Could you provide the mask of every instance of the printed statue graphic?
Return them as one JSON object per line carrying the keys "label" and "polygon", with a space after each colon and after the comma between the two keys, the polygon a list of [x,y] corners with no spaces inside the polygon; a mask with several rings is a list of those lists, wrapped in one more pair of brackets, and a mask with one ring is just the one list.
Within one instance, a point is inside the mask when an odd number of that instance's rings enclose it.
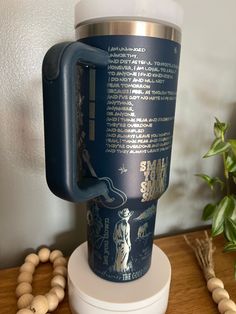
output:
{"label": "printed statue graphic", "polygon": [[131,249],[130,232],[130,228],[129,219],[133,214],[135,212],[130,212],[128,208],[124,208],[124,209],[119,211],[118,214],[121,219],[117,222],[114,229],[113,238],[114,241],[116,246],[116,254],[114,266],[114,271],[121,272],[125,272],[129,270],[130,268],[128,261],[129,261],[129,256]]}

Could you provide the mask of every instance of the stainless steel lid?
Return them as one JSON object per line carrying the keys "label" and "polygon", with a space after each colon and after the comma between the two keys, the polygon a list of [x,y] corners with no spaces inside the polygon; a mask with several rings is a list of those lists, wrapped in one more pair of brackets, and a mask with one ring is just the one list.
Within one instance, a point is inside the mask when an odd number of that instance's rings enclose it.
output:
{"label": "stainless steel lid", "polygon": [[82,25],[80,24],[110,20],[119,20],[123,19],[128,20],[137,20],[153,22],[162,22],[165,24],[169,24],[181,29],[182,25],[183,17],[183,11],[180,5],[173,0],[118,0],[80,0],[77,4],[75,8],[75,27]]}

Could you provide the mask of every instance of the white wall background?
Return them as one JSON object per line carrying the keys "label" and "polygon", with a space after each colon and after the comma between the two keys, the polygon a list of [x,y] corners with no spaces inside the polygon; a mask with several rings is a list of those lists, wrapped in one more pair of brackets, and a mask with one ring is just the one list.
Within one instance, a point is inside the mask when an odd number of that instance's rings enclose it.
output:
{"label": "white wall background", "polygon": [[156,233],[164,233],[194,227],[199,224],[203,206],[212,198],[205,184],[193,174],[200,173],[218,174],[220,170],[220,160],[216,158],[202,159],[213,139],[213,125],[215,117],[231,123],[231,134],[236,138],[236,127],[235,123],[236,111],[236,40],[235,36],[236,22],[235,16],[236,8],[236,2],[232,0],[223,1],[217,0],[175,0],[181,4],[185,12],[182,47],[181,64],[175,125],[175,129],[172,159],[172,165],[169,189],[160,200],[157,218]]}
{"label": "white wall background", "polygon": [[[48,189],[45,181],[41,78],[41,66],[43,57],[50,46],[61,41],[74,39],[73,20],[73,10],[76,0],[40,0],[36,1],[22,0],[0,0],[0,128],[1,132],[0,141],[0,268],[19,264],[28,250],[37,248],[43,244],[63,249],[66,255],[86,238],[85,205],[76,206],[55,197]],[[236,9],[236,2],[232,0],[225,2],[218,0],[179,0],[185,11],[185,23],[183,31],[183,43],[173,151],[170,188],[159,202],[156,229],[156,235],[199,226],[202,207],[210,197],[199,179],[194,177],[194,173],[205,172],[212,174],[218,172],[218,162],[201,159],[211,141],[212,125],[216,116],[223,120],[234,122],[236,110],[236,42],[234,31],[236,27],[235,13]]]}

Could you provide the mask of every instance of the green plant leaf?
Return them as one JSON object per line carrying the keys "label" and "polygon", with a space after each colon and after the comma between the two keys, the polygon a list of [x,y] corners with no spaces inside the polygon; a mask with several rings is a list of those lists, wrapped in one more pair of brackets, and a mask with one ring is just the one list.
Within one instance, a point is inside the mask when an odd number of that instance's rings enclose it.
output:
{"label": "green plant leaf", "polygon": [[222,138],[227,130],[229,126],[227,123],[223,123],[221,122],[216,118],[215,117],[216,122],[214,124],[214,133],[217,138]]}
{"label": "green plant leaf", "polygon": [[222,132],[219,128],[215,122],[214,127],[214,134],[216,138],[222,138]]}
{"label": "green plant leaf", "polygon": [[219,184],[220,185],[220,189],[223,190],[225,186],[225,184],[220,178],[216,177],[214,177],[213,180],[213,186],[216,186],[214,185]]}
{"label": "green plant leaf", "polygon": [[228,155],[226,159],[226,167],[229,172],[232,173],[236,172],[236,157],[233,155]]}
{"label": "green plant leaf", "polygon": [[223,189],[225,185],[225,184],[220,178],[216,177],[211,177],[205,174],[197,174],[195,175],[201,178],[208,184],[211,189],[212,191],[217,183],[221,186],[220,187],[222,191]]}
{"label": "green plant leaf", "polygon": [[208,204],[204,207],[202,217],[202,220],[207,221],[211,219],[212,219],[213,216],[216,209],[217,209],[217,205],[212,204]]}
{"label": "green plant leaf", "polygon": [[212,179],[213,178],[205,174],[195,174],[195,176],[197,176],[203,179],[207,184],[211,185]]}
{"label": "green plant leaf", "polygon": [[230,144],[233,152],[236,157],[236,139],[231,139],[227,141],[230,143]]}
{"label": "green plant leaf", "polygon": [[229,241],[236,244],[236,224],[231,218],[227,217],[226,217],[224,221],[224,232],[227,239]]}
{"label": "green plant leaf", "polygon": [[231,197],[233,199],[234,203],[234,209],[232,213],[229,217],[230,218],[235,222],[236,222],[236,195],[232,194]]}
{"label": "green plant leaf", "polygon": [[236,185],[236,173],[233,173],[233,180]]}
{"label": "green plant leaf", "polygon": [[228,242],[230,243],[227,243],[224,247],[224,252],[231,252],[236,251],[236,243]]}
{"label": "green plant leaf", "polygon": [[234,200],[229,196],[225,196],[220,202],[217,206],[217,208],[213,216],[212,227],[212,236],[214,237],[220,234],[224,231],[224,221],[225,217],[229,217],[231,216],[234,209]]}
{"label": "green plant leaf", "polygon": [[215,139],[210,148],[210,150],[202,157],[205,158],[210,157],[216,155],[221,154],[228,151],[229,150],[231,146],[230,143],[226,142],[223,142],[220,138],[216,138],[218,139]]}

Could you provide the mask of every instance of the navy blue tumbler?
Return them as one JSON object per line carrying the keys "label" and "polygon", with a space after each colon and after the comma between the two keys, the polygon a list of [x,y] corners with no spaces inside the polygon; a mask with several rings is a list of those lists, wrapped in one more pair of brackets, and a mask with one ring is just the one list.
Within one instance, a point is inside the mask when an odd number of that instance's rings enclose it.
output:
{"label": "navy blue tumbler", "polygon": [[89,201],[87,214],[88,234],[88,261],[91,268],[98,276],[111,281],[124,282],[134,280],[144,275],[150,268],[157,201],[168,187],[174,121],[180,50],[181,32],[180,28],[181,10],[173,0],[155,0],[109,1],[109,6],[105,5],[108,1],[81,0],[76,7],[76,26],[77,42],[57,44],[48,51],[43,64],[43,77],[46,167],[47,182],[51,190],[59,197],[74,202]]}

